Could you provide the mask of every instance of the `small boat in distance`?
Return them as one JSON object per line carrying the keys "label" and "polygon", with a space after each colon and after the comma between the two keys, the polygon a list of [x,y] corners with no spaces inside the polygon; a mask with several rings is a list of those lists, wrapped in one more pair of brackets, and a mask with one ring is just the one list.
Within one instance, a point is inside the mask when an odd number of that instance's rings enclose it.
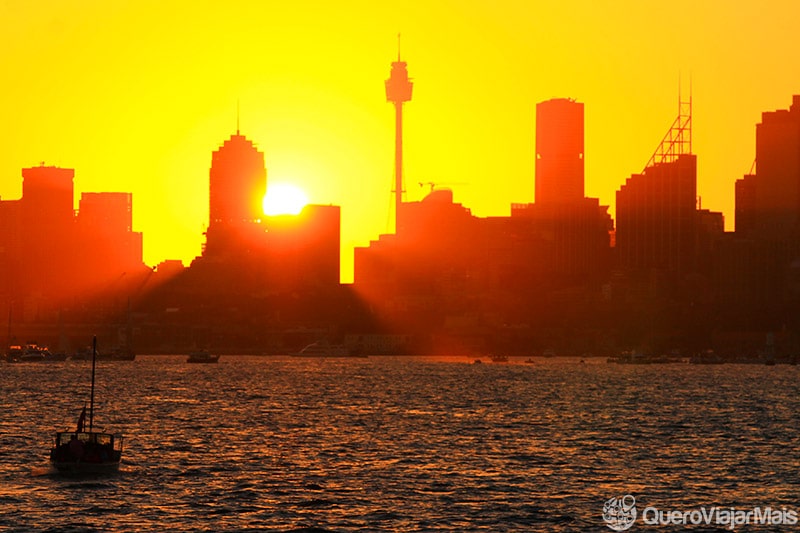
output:
{"label": "small boat in distance", "polygon": [[18,346],[14,346],[9,349],[8,362],[45,362],[48,358],[49,352],[48,348],[40,346],[35,343],[27,343],[24,347]]}
{"label": "small boat in distance", "polygon": [[218,363],[220,356],[219,354],[212,354],[207,350],[199,350],[190,353],[187,359],[187,363]]}
{"label": "small boat in distance", "polygon": [[136,355],[131,349],[124,347],[114,347],[111,351],[104,353],[98,355],[99,360],[110,361],[135,361]]}
{"label": "small boat in distance", "polygon": [[72,431],[56,431],[54,442],[50,454],[51,465],[61,474],[97,474],[112,473],[117,471],[121,460],[123,444],[123,435],[93,430],[95,372],[97,356],[96,337],[94,337],[92,347],[92,366],[91,389],[89,408],[88,431],[86,427],[86,408],[85,404],[78,419],[76,429]]}
{"label": "small boat in distance", "polygon": [[[121,348],[114,348],[107,352],[97,353],[96,356],[97,360],[104,361],[135,361],[136,354],[131,350],[123,347]],[[87,347],[72,354],[71,358],[72,360],[91,361],[94,356],[91,348]]]}
{"label": "small boat in distance", "polygon": [[491,355],[490,358],[493,363],[508,363],[509,361],[508,357],[505,355],[500,354],[502,355]]}
{"label": "small boat in distance", "polygon": [[367,357],[365,356],[352,354],[346,345],[338,344],[331,344],[325,340],[321,340],[308,345],[298,352],[291,353],[290,355],[294,357]]}
{"label": "small boat in distance", "polygon": [[18,345],[12,345],[8,347],[6,355],[6,360],[11,363],[15,362],[19,362],[21,356],[24,352],[22,346]]}

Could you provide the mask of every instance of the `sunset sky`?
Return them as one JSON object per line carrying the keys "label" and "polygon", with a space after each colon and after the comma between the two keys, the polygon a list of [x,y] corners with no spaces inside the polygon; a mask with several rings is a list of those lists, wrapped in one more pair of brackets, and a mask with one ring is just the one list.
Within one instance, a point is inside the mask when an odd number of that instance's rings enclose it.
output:
{"label": "sunset sky", "polygon": [[310,2],[142,0],[0,0],[0,118],[0,199],[9,200],[21,197],[21,168],[43,163],[75,169],[76,208],[81,192],[133,192],[134,230],[144,232],[144,260],[152,266],[167,258],[188,262],[200,252],[208,216],[208,174],[212,153],[236,130],[238,101],[241,132],[264,152],[269,185],[280,182],[300,187],[312,203],[342,205],[342,281],[352,281],[352,249],[393,230],[392,203],[394,112],[385,99],[384,84],[397,53],[396,34],[402,32],[402,54],[414,83],[413,100],[405,106],[405,146],[406,200],[420,200],[430,189],[429,182],[454,190],[454,198],[479,216],[510,215],[510,203],[534,201],[535,103],[555,97],[571,97],[585,104],[586,194],[613,208],[615,192],[631,174],[641,171],[677,114],[680,79],[686,97],[692,78],[694,151],[698,156],[698,189],[704,208],[724,212],[728,231],[733,229],[734,181],[750,170],[755,156],[755,126],[764,111],[788,108],[793,94],[800,93],[800,2],[662,1],[575,1],[571,2],[440,0]]}

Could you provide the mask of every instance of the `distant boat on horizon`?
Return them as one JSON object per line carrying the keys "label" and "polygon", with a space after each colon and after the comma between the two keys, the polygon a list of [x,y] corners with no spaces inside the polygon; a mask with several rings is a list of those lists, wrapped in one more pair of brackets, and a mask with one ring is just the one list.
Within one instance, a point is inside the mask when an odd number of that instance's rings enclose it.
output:
{"label": "distant boat on horizon", "polygon": [[68,357],[63,353],[53,353],[46,347],[40,346],[35,343],[27,343],[24,347],[17,345],[8,347],[7,361],[11,363],[51,362],[58,361],[65,361]]}
{"label": "distant boat on horizon", "polygon": [[207,350],[198,350],[190,353],[187,359],[187,363],[218,363],[220,356],[219,354],[212,354]]}
{"label": "distant boat on horizon", "polygon": [[93,356],[96,356],[97,360],[104,361],[135,361],[136,355],[132,350],[125,348],[113,348],[110,351],[93,354],[91,349],[87,349],[76,352],[70,358],[74,360],[92,360]]}
{"label": "distant boat on horizon", "polygon": [[681,355],[668,355],[664,354],[658,355],[646,355],[636,351],[625,351],[616,356],[610,357],[607,359],[607,363],[627,364],[668,364],[683,363],[687,361]]}
{"label": "distant boat on horizon", "polygon": [[348,347],[342,344],[331,344],[325,340],[320,340],[306,346],[298,352],[288,354],[294,357],[367,357],[364,355],[357,355],[352,353]]}

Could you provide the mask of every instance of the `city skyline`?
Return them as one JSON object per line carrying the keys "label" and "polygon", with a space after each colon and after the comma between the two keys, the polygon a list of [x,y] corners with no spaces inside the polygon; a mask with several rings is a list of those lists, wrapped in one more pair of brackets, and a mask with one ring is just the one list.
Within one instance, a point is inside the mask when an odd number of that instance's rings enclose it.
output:
{"label": "city skyline", "polygon": [[[87,327],[128,323],[140,347],[158,351],[210,340],[249,353],[277,353],[303,338],[307,344],[320,335],[344,336],[355,353],[381,346],[381,353],[483,353],[553,348],[570,353],[613,352],[634,347],[649,353],[675,351],[697,354],[709,349],[730,360],[775,358],[793,362],[797,342],[798,262],[798,172],[800,95],[792,95],[790,108],[765,112],[755,130],[759,170],[736,181],[737,231],[725,233],[722,213],[701,208],[696,196],[697,156],[691,152],[691,109],[680,114],[643,172],[632,174],[617,194],[619,212],[615,231],[608,207],[583,194],[583,103],[558,98],[537,105],[537,153],[536,186],[543,199],[536,203],[512,204],[511,217],[479,217],[455,200],[451,189],[433,189],[422,201],[398,203],[398,230],[354,250],[354,285],[340,285],[340,207],[309,204],[298,216],[261,216],[266,177],[264,153],[238,131],[212,153],[209,180],[210,219],[202,254],[186,269],[173,259],[150,269],[142,263],[142,233],[132,232],[132,195],[128,193],[82,193],[79,211],[72,212],[74,170],[45,165],[23,169],[23,198],[0,201],[0,265],[5,286],[0,302],[9,309],[9,338],[13,317],[51,342],[63,319]],[[62,348],[70,342],[62,334],[57,341]]]}
{"label": "city skyline", "polygon": [[631,174],[640,172],[676,114],[679,90],[688,91],[690,77],[694,102],[694,153],[698,155],[697,191],[707,209],[724,212],[726,229],[733,230],[734,183],[750,171],[755,155],[753,137],[762,112],[785,108],[788,95],[797,94],[795,58],[786,52],[793,43],[791,3],[723,10],[724,3],[664,7],[620,2],[603,8],[586,3],[567,12],[555,7],[531,9],[508,2],[489,7],[409,4],[397,15],[349,2],[336,9],[263,8],[243,1],[216,10],[192,4],[187,23],[177,24],[181,6],[116,6],[100,11],[99,3],[85,1],[77,11],[54,5],[43,12],[21,4],[6,4],[3,67],[8,88],[3,111],[8,121],[0,167],[0,199],[19,198],[19,170],[44,163],[76,170],[75,191],[124,191],[134,193],[134,230],[144,233],[144,259],[149,266],[169,258],[186,262],[199,255],[208,218],[208,154],[236,129],[237,101],[241,102],[241,132],[264,152],[270,184],[289,182],[302,188],[311,203],[342,205],[342,281],[352,280],[353,248],[392,230],[393,113],[381,87],[396,52],[396,32],[403,32],[403,56],[415,85],[415,96],[405,109],[404,165],[406,200],[415,202],[429,192],[428,182],[453,189],[455,198],[478,216],[507,216],[512,202],[534,202],[535,104],[561,96],[585,103],[585,196],[599,198],[616,220],[614,194]]}

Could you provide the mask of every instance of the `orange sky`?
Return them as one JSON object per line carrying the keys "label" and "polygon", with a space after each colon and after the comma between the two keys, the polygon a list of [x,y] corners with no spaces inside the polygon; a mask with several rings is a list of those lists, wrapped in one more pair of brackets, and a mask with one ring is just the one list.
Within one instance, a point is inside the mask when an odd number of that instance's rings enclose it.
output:
{"label": "orange sky", "polygon": [[394,112],[385,99],[383,83],[396,56],[396,33],[403,33],[402,52],[415,83],[413,99],[405,108],[406,200],[420,200],[429,189],[418,182],[433,182],[453,189],[455,198],[479,216],[510,214],[509,203],[534,201],[535,103],[554,97],[572,97],[586,104],[586,193],[613,207],[615,192],[630,174],[641,171],[676,115],[679,78],[693,79],[694,151],[698,156],[698,191],[706,208],[725,212],[727,230],[733,229],[734,181],[750,170],[754,158],[755,128],[762,111],[787,108],[800,88],[800,59],[795,21],[800,20],[800,2],[675,1],[671,2],[578,0],[572,2],[432,0],[390,3],[370,1],[313,2],[141,0],[0,0],[0,118],[0,199],[15,199],[21,196],[21,168],[46,163],[75,169],[76,206],[81,191],[126,191],[134,194],[134,230],[144,232],[144,261],[152,266],[165,259],[189,261],[200,252],[208,211],[208,172],[212,152],[235,131],[237,100],[241,106],[241,132],[264,150],[269,182],[289,182],[303,189],[312,203],[342,205],[342,281],[352,281],[352,248],[391,230]]}

